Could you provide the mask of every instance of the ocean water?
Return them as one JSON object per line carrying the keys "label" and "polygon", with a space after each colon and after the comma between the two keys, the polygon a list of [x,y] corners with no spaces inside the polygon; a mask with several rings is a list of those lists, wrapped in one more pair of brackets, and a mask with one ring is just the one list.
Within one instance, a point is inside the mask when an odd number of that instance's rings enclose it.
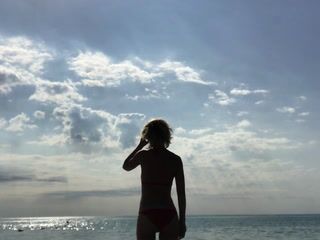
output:
{"label": "ocean water", "polygon": [[[273,239],[276,240],[320,240],[320,215],[266,215],[232,216],[190,216],[187,220],[187,229],[186,240],[269,240]],[[21,239],[28,240],[80,240],[84,239],[89,240],[114,240],[127,239],[131,240],[135,239],[136,217],[34,217],[30,218],[0,218],[0,240],[17,240]]]}

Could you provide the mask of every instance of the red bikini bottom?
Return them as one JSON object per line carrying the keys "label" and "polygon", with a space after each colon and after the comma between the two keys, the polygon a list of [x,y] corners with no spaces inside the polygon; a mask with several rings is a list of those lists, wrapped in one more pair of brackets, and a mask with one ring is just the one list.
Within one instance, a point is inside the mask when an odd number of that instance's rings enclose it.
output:
{"label": "red bikini bottom", "polygon": [[139,213],[145,215],[161,232],[164,228],[164,227],[168,225],[175,216],[177,216],[177,213],[175,209],[169,209],[163,208],[165,209],[148,209],[140,210]]}

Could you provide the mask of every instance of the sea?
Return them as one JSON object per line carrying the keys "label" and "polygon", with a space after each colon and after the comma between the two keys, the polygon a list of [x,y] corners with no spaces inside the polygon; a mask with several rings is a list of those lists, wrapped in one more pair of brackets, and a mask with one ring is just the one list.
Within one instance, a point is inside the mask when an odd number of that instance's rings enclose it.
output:
{"label": "sea", "polygon": [[[189,240],[292,240],[320,240],[320,214],[312,215],[212,215],[187,216],[187,232],[184,239]],[[0,218],[0,240],[90,240],[118,240],[127,239],[131,240],[135,239],[136,217],[112,217],[81,216],[77,217],[31,217],[9,218]]]}

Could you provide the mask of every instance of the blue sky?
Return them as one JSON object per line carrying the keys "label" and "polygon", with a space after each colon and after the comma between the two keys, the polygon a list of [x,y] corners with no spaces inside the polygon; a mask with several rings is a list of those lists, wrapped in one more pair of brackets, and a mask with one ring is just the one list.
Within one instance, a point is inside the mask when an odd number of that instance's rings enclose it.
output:
{"label": "blue sky", "polygon": [[319,140],[318,125],[320,113],[317,105],[320,87],[318,78],[320,34],[319,30],[318,1],[250,1],[98,1],[25,1],[5,0],[0,3],[0,175],[1,194],[0,209],[1,216],[75,215],[136,215],[139,199],[139,170],[127,173],[121,169],[123,160],[137,143],[140,130],[147,121],[155,117],[165,118],[174,129],[174,137],[170,149],[182,157],[184,162],[187,187],[188,214],[199,214],[319,213],[320,192],[316,183],[319,182]]}

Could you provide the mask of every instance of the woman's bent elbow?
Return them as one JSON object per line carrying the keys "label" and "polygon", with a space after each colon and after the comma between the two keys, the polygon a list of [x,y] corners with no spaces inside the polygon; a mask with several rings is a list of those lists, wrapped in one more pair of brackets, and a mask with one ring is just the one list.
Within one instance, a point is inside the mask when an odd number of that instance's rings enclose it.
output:
{"label": "woman's bent elbow", "polygon": [[123,170],[128,171],[132,170],[127,166],[124,165],[122,166]]}

